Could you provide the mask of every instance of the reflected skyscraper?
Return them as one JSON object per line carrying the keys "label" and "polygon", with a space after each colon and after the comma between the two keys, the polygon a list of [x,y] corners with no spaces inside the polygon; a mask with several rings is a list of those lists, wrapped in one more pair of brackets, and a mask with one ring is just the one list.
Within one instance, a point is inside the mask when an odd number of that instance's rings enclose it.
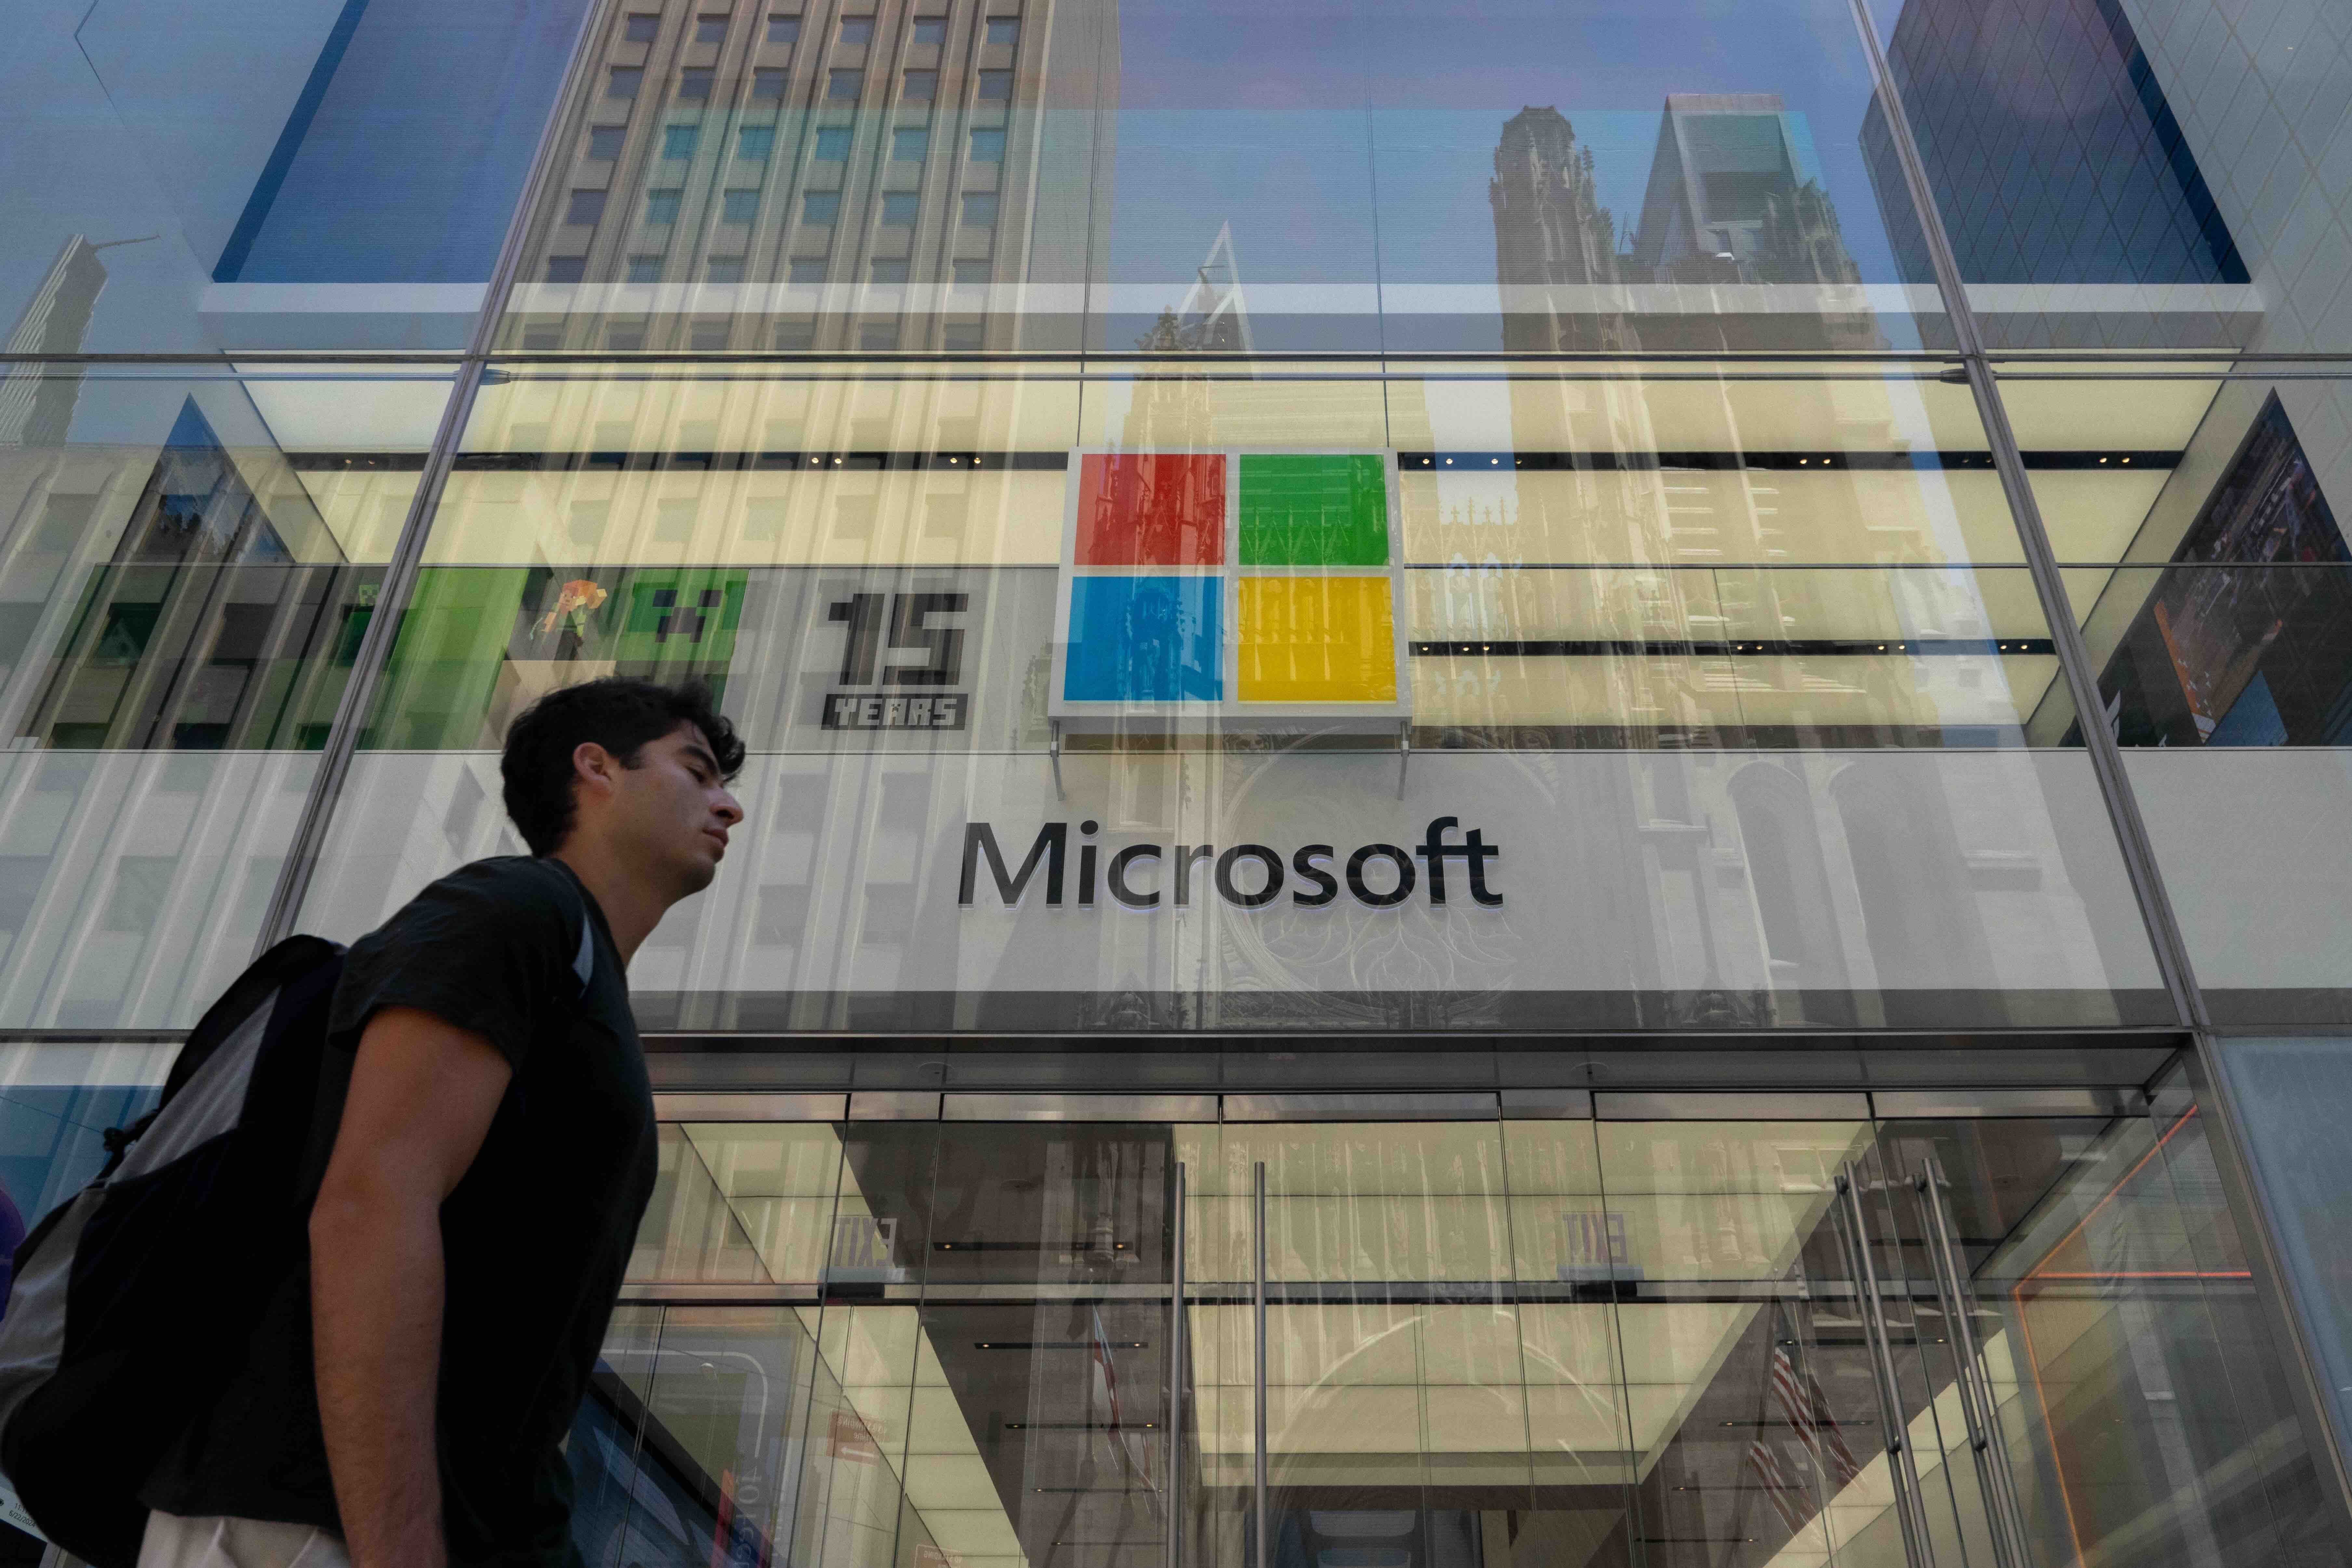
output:
{"label": "reflected skyscraper", "polygon": [[[5,339],[5,351],[9,355],[75,353],[82,351],[86,331],[109,274],[97,254],[105,247],[79,234],[69,237]],[[55,447],[64,442],[79,391],[80,377],[24,363],[11,363],[0,376],[0,447]]]}
{"label": "reflected skyscraper", "polygon": [[[2262,330],[2263,300],[2249,289],[2212,290],[2251,282],[2250,269],[2132,23],[2116,0],[2044,0],[2008,9],[2000,30],[1985,27],[1979,7],[1951,0],[1906,0],[1886,41],[1886,58],[1957,262],[1981,322],[1998,342],[2158,346],[2254,341]],[[1916,280],[1931,273],[1926,240],[1916,221],[1883,101],[1873,101],[1862,125],[1861,146],[1904,277]],[[2263,186],[2268,163],[2252,174],[2217,165],[2216,179],[2237,172],[2249,195]]]}
{"label": "reflected skyscraper", "polygon": [[[2000,33],[1982,27],[1979,7],[1956,0],[1906,0],[1886,46],[1887,64],[1906,108],[1962,276],[1973,283],[2246,283],[2249,274],[2128,19],[2115,0],[2049,0],[2009,10]],[[1916,224],[1895,216],[1909,203],[1881,100],[1874,100],[1864,123],[1862,145],[1906,276],[1927,276],[1928,259]],[[1984,112],[1986,103],[2033,103],[2035,112]]]}
{"label": "reflected skyscraper", "polygon": [[1074,337],[1090,248],[1100,248],[1109,213],[1087,194],[1110,155],[1110,117],[1117,105],[1118,14],[1115,5],[885,0],[835,13],[721,15],[671,0],[655,9],[614,11],[602,25],[597,89],[573,135],[567,177],[551,185],[533,221],[511,326],[522,347],[619,351],[996,349],[1050,346],[1062,319]]}
{"label": "reflected skyscraper", "polygon": [[[1637,227],[1622,269],[1629,279],[1662,284],[1799,286],[1815,290],[1799,310],[1759,309],[1745,322],[1746,347],[1865,350],[1885,346],[1860,289],[1861,274],[1845,244],[1834,204],[1819,181],[1803,126],[1778,93],[1668,94]],[[1652,342],[1651,347],[1701,346]]]}
{"label": "reflected skyscraper", "polygon": [[1778,93],[1672,94],[1667,98],[1632,254],[1632,276],[1660,282],[1859,285],[1860,271],[1846,249],[1833,204],[1800,154],[1802,131]]}
{"label": "reflected skyscraper", "polygon": [[[1555,107],[1528,107],[1504,124],[1488,195],[1494,214],[1504,346],[1511,352],[1782,349],[1876,349],[1885,345],[1861,289],[1861,272],[1846,246],[1834,204],[1819,181],[1803,126],[1778,93],[1670,94],[1665,100],[1638,222],[1626,233],[1599,198],[1600,176],[1592,150]],[[1813,292],[1792,298],[1732,292],[1698,312],[1670,292],[1679,287],[1732,288],[1792,285]]]}

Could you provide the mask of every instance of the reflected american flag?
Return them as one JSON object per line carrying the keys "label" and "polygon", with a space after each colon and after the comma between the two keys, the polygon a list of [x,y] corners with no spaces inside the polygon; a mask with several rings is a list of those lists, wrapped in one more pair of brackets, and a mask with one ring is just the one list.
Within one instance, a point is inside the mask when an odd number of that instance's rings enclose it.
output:
{"label": "reflected american flag", "polygon": [[1774,1347],[1769,1380],[1774,1395],[1797,1435],[1838,1487],[1853,1483],[1861,1468],[1846,1441],[1819,1381],[1809,1371],[1801,1377],[1784,1346]]}

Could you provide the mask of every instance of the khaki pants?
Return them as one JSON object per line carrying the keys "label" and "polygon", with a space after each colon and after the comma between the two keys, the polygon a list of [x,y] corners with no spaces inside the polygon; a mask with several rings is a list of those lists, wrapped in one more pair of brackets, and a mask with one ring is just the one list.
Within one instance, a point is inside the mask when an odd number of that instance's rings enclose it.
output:
{"label": "khaki pants", "polygon": [[313,1526],[218,1517],[187,1518],[159,1512],[150,1512],[137,1568],[349,1568],[349,1560],[341,1539]]}

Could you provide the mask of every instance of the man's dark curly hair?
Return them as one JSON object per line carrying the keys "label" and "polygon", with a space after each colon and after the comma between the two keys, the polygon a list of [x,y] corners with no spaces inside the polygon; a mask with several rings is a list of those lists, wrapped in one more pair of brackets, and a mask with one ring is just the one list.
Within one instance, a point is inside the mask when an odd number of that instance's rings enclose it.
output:
{"label": "man's dark curly hair", "polygon": [[747,751],[730,721],[716,710],[709,688],[698,679],[673,688],[643,679],[613,676],[552,690],[531,704],[509,728],[501,762],[504,808],[534,855],[551,854],[571,832],[575,814],[573,753],[580,744],[593,742],[633,769],[645,745],[690,722],[702,732],[724,778],[732,778],[741,768]]}

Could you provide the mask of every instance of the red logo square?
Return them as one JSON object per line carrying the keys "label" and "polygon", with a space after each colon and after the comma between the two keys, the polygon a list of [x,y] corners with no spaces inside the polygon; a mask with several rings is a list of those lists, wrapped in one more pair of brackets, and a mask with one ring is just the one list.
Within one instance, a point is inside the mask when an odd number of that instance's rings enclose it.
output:
{"label": "red logo square", "polygon": [[1225,509],[1225,459],[1223,454],[1139,455],[1082,455],[1074,561],[1076,565],[1214,566],[1223,563]]}

